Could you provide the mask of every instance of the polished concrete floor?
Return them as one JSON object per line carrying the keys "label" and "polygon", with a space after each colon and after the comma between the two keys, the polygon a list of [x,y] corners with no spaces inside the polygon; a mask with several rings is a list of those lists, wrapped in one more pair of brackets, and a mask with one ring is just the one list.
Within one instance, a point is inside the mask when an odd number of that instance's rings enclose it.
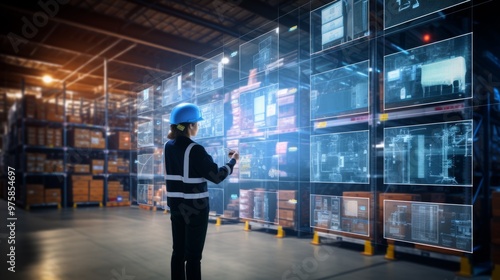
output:
{"label": "polished concrete floor", "polygon": [[[170,279],[169,264],[171,249],[170,216],[160,211],[153,212],[132,207],[110,208],[89,207],[73,209],[33,209],[28,212],[16,208],[15,235],[15,272],[9,272],[6,257],[10,253],[7,242],[11,232],[7,226],[10,222],[6,219],[7,203],[0,199],[0,219],[5,225],[0,226],[0,279],[75,280],[83,279],[122,280],[143,280]],[[311,245],[311,237],[288,236],[276,239],[275,232],[255,229],[245,232],[243,223],[216,225],[212,222],[209,226],[202,264],[203,279],[351,279],[355,280],[374,279],[424,279],[455,280],[468,278],[457,276],[458,264],[403,257],[392,261],[384,259],[384,253],[367,256],[360,254],[362,248],[338,242],[324,242],[320,245]],[[490,276],[477,276],[472,279],[490,279]]]}

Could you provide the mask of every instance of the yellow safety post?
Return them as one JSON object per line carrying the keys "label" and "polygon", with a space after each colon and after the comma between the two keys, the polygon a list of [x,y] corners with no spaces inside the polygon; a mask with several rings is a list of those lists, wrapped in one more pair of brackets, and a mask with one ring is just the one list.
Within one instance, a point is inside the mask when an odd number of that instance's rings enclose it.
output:
{"label": "yellow safety post", "polygon": [[221,225],[221,219],[222,218],[218,217],[216,219],[216,224],[214,225],[219,226]]}
{"label": "yellow safety post", "polygon": [[472,276],[472,266],[468,257],[466,256],[462,256],[460,262],[460,268],[459,275],[468,277]]}
{"label": "yellow safety post", "polygon": [[374,249],[371,243],[371,241],[367,240],[366,240],[364,244],[364,252],[362,254],[367,256],[371,256],[374,255]]}
{"label": "yellow safety post", "polygon": [[387,250],[386,253],[385,258],[391,260],[395,260],[395,251],[394,244],[388,244]]}
{"label": "yellow safety post", "polygon": [[73,208],[77,208],[77,204],[75,202],[73,205]]}
{"label": "yellow safety post", "polygon": [[58,209],[62,209],[62,207],[60,203],[58,203],[57,207]]}
{"label": "yellow safety post", "polygon": [[495,264],[492,272],[491,279],[492,280],[500,280],[500,264]]}
{"label": "yellow safety post", "polygon": [[244,231],[245,230],[246,231],[250,231],[250,226],[248,221],[245,221]]}
{"label": "yellow safety post", "polygon": [[101,202],[99,202],[99,207],[102,208],[103,207],[103,203]]}
{"label": "yellow safety post", "polygon": [[163,213],[166,214],[168,213],[168,210],[166,209],[165,208]]}
{"label": "yellow safety post", "polygon": [[277,234],[276,237],[279,238],[283,238],[285,235],[284,231],[282,226],[278,226],[277,230]]}
{"label": "yellow safety post", "polygon": [[317,231],[314,231],[313,240],[312,239],[311,244],[315,245],[319,245],[320,243],[320,238]]}

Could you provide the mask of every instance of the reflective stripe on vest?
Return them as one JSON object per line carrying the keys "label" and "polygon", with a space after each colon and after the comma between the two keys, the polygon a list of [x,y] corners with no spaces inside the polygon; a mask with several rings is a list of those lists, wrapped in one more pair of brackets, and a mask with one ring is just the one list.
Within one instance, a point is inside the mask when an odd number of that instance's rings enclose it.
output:
{"label": "reflective stripe on vest", "polygon": [[170,197],[176,198],[193,199],[197,199],[209,197],[209,192],[197,193],[193,193],[187,194],[180,192],[167,192],[167,196]]}
{"label": "reflective stripe on vest", "polygon": [[[166,180],[178,181],[182,181],[184,183],[192,184],[196,184],[206,182],[206,178],[189,178],[189,158],[190,152],[192,148],[197,143],[191,143],[187,148],[184,155],[184,159],[183,176],[179,175],[170,175],[166,174],[165,177]],[[173,197],[189,199],[193,199],[204,198],[209,196],[208,192],[189,194],[184,193],[180,192],[167,192],[167,197]]]}

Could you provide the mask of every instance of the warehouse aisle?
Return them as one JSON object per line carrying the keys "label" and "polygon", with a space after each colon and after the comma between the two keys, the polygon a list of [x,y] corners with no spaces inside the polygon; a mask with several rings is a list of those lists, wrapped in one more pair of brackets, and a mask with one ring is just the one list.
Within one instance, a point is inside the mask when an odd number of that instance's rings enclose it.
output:
{"label": "warehouse aisle", "polygon": [[[8,272],[6,261],[8,233],[3,225],[0,232],[1,264],[1,279],[44,279],[57,280],[61,279],[146,280],[169,279],[169,261],[171,246],[169,215],[159,211],[153,212],[130,207],[114,208],[89,207],[74,209],[34,209],[29,212],[17,209],[15,235],[16,244],[15,251],[15,273]],[[457,277],[452,267],[443,268],[439,265],[430,265],[407,260],[387,261],[382,254],[368,257],[361,255],[359,250],[333,244],[310,245],[311,238],[298,238],[294,236],[276,238],[273,232],[255,231],[245,232],[242,224],[224,224],[220,226],[210,223],[202,266],[203,275],[205,280],[220,279],[397,279],[455,280],[468,278]],[[6,222],[7,203],[0,199],[1,219]],[[473,279],[490,279],[484,276]]]}

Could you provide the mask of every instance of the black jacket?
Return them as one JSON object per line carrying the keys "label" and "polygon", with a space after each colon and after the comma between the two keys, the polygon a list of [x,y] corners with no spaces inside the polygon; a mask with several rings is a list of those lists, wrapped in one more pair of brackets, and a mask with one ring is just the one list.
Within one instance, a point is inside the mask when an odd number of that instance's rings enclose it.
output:
{"label": "black jacket", "polygon": [[204,147],[196,143],[189,138],[181,136],[176,139],[172,140],[166,142],[164,148],[165,175],[167,191],[167,202],[171,211],[191,211],[203,208],[208,207],[208,196],[209,198],[206,179],[216,184],[220,183],[229,175],[233,172],[233,168],[236,163],[236,159],[232,159],[225,165],[219,168],[212,158],[206,151]]}

